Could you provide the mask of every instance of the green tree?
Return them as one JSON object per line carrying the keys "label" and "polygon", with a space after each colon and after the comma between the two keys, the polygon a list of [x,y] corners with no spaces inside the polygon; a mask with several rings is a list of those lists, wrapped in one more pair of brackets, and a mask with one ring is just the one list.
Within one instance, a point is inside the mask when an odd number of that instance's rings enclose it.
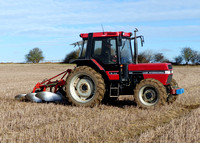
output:
{"label": "green tree", "polygon": [[26,55],[25,56],[26,62],[38,63],[42,60],[44,59],[43,53],[39,48],[35,48],[31,50],[30,50],[28,54]]}
{"label": "green tree", "polygon": [[73,51],[66,55],[66,56],[63,62],[65,63],[69,63],[71,61],[69,60],[76,59],[77,59],[79,55],[80,50],[79,49],[74,51]]}
{"label": "green tree", "polygon": [[191,61],[194,54],[193,50],[189,47],[186,47],[182,49],[181,52],[182,56],[186,63],[187,64]]}

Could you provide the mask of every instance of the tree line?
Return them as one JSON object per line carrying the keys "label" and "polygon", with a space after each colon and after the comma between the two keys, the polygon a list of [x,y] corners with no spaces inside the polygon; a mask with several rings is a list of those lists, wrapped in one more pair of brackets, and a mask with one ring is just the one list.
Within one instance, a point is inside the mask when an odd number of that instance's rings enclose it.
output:
{"label": "tree line", "polygon": [[[200,52],[198,51],[196,51],[189,47],[185,47],[181,50],[180,54],[172,58],[174,59],[171,62],[166,56],[165,58],[164,54],[159,52],[155,53],[150,50],[149,50],[139,53],[138,58],[138,62],[141,63],[170,63],[178,65],[183,64],[192,64],[199,65],[200,63]],[[66,56],[63,62],[65,63],[69,63],[71,59],[77,59],[79,55],[79,49],[77,50],[75,50],[66,55]]]}
{"label": "tree line", "polygon": [[184,47],[186,48],[182,48],[181,53],[181,54],[175,57],[174,56],[174,60],[176,64],[180,64],[184,62],[185,62],[186,65],[190,63],[195,64],[200,64],[200,52],[192,49],[189,47]]}
{"label": "tree line", "polygon": [[[164,54],[159,52],[155,53],[150,50],[139,53],[138,58],[138,62],[141,63],[167,63],[171,62],[170,63],[178,65],[183,64],[190,64],[199,65],[200,63],[200,52],[192,49],[193,48],[188,47],[184,47],[183,49],[182,47],[180,54],[174,57],[172,62],[167,57],[165,57]],[[29,51],[29,52],[25,57],[27,63],[38,63],[44,59],[43,53],[41,49],[37,48],[35,48]],[[63,59],[63,63],[69,63],[71,59],[77,59],[79,55],[80,50],[78,49],[67,54],[64,60]]]}

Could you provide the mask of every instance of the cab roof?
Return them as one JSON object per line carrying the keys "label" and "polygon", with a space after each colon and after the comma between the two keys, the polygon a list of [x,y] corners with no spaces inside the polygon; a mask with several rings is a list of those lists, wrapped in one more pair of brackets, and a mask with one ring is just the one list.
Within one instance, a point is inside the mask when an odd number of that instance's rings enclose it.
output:
{"label": "cab roof", "polygon": [[[119,37],[117,36],[131,37],[132,33],[130,32],[125,32],[122,31],[118,32],[95,32],[93,33],[93,37]],[[80,37],[84,38],[88,38],[89,33],[84,33],[80,34]]]}

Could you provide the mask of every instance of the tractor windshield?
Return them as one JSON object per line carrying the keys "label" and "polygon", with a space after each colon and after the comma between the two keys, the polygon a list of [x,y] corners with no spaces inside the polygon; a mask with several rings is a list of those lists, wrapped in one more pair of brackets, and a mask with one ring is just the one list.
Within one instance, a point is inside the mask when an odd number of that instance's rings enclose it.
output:
{"label": "tractor windshield", "polygon": [[133,63],[133,59],[132,55],[131,44],[130,39],[122,39],[122,45],[120,47],[120,56],[121,64],[128,64]]}

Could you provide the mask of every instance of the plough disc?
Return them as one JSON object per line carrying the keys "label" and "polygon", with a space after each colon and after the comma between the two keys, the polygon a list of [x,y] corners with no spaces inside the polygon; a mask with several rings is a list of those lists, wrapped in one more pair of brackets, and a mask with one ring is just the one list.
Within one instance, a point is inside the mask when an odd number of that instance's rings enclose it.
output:
{"label": "plough disc", "polygon": [[36,98],[37,97],[44,101],[49,102],[55,102],[64,100],[64,98],[61,94],[57,94],[61,92],[56,93],[48,92],[39,92],[36,94]]}
{"label": "plough disc", "polygon": [[49,92],[40,92],[36,93],[22,94],[20,94],[16,96],[15,97],[16,100],[21,101],[29,101],[38,103],[45,102],[62,102],[66,100],[66,98],[59,92],[55,93]]}
{"label": "plough disc", "polygon": [[25,99],[25,96],[28,94],[20,94],[16,96],[15,95],[15,100],[21,101]]}
{"label": "plough disc", "polygon": [[35,102],[39,103],[43,101],[39,98],[37,97],[36,96],[37,93],[30,93],[26,95],[25,98],[29,101]]}

